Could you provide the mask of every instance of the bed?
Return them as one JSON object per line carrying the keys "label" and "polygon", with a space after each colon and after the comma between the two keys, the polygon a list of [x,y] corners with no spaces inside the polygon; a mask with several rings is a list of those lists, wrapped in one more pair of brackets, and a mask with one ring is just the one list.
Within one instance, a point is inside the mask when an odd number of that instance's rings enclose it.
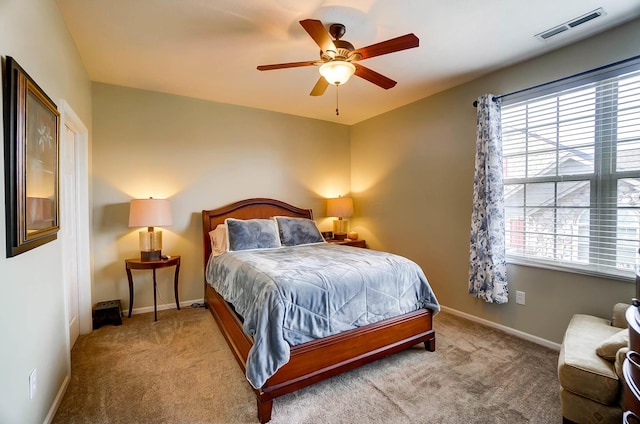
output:
{"label": "bed", "polygon": [[[254,388],[257,400],[257,414],[261,424],[270,421],[273,400],[278,397],[413,346],[423,342],[427,351],[435,351],[435,335],[432,319],[435,309],[423,308],[335,334],[290,346],[288,361],[272,375],[258,388]],[[217,209],[202,211],[204,260],[206,270],[212,251],[209,233],[228,218],[244,220],[259,218],[270,218],[276,216],[313,219],[312,210],[299,208],[274,199],[255,198],[240,201]],[[220,329],[243,372],[247,373],[247,360],[254,342],[253,338],[243,331],[243,319],[227,301],[208,283],[205,274],[205,303]],[[349,247],[340,247],[344,249],[360,249]]]}

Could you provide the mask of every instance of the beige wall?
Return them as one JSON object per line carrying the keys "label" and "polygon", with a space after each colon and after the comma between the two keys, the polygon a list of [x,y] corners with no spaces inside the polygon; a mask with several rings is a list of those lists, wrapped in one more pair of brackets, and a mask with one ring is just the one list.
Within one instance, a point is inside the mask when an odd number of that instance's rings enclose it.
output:
{"label": "beige wall", "polygon": [[[503,70],[355,125],[351,129],[352,189],[358,218],[353,224],[373,247],[403,254],[415,260],[422,266],[440,302],[444,305],[560,344],[567,322],[573,313],[590,313],[610,317],[613,303],[631,300],[634,284],[601,278],[513,265],[508,266],[510,301],[504,305],[488,304],[468,294],[468,257],[475,141],[475,110],[471,103],[482,93],[503,94],[560,78],[640,54],[640,21],[636,20],[617,29],[535,59]],[[515,305],[515,294],[517,290],[526,292],[526,306]]]}
{"label": "beige wall", "polygon": [[[0,423],[43,423],[70,370],[67,368],[66,327],[65,323],[60,241],[55,241],[10,259],[5,258],[5,225],[4,184],[1,184],[0,220],[0,291],[3,300],[0,312]],[[91,100],[90,83],[75,47],[54,2],[49,0],[10,0],[0,2],[0,53],[4,62],[6,56],[12,56],[57,104],[64,98],[89,128],[91,124]],[[28,374],[37,367],[37,390],[34,399],[30,400],[28,394]],[[1,154],[4,162],[4,150],[0,148]]]}
{"label": "beige wall", "polygon": [[[252,197],[271,197],[302,207],[312,208],[320,226],[329,229],[329,221],[324,219],[326,198],[348,193],[350,185],[349,127],[317,120],[123,87],[93,83],[94,132],[93,137],[93,217],[94,302],[119,298],[128,309],[128,288],[123,259],[139,256],[137,228],[128,228],[129,200],[142,197],[168,198],[172,201],[173,225],[163,229],[163,253],[181,256],[180,301],[191,301],[203,298],[203,260],[201,211],[222,206],[231,202]],[[153,306],[151,272],[134,271],[134,308]],[[159,303],[174,304],[172,288],[173,269],[159,271]]]}

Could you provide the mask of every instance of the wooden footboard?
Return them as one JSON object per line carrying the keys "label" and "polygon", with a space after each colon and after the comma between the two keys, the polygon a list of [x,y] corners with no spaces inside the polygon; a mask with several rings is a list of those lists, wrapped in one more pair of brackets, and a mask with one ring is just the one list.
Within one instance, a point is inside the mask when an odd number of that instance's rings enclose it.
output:
{"label": "wooden footboard", "polygon": [[[291,348],[290,361],[277,371],[265,384],[262,388],[256,390],[258,409],[258,418],[262,424],[270,420],[273,399],[283,395],[358,367],[423,342],[427,350],[431,351],[435,350],[435,332],[432,327],[432,314],[430,310],[422,309],[413,312],[328,337],[304,343]],[[205,290],[205,301],[242,370],[246,373],[246,360],[253,340],[243,332],[241,323],[232,309],[216,291],[207,284]]]}

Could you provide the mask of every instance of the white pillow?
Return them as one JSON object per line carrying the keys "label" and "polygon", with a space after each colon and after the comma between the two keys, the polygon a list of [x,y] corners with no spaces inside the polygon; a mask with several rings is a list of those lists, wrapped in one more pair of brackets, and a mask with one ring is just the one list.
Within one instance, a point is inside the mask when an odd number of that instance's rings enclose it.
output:
{"label": "white pillow", "polygon": [[219,224],[215,229],[209,232],[211,243],[211,247],[212,255],[215,256],[219,255],[228,251],[227,233],[226,224]]}

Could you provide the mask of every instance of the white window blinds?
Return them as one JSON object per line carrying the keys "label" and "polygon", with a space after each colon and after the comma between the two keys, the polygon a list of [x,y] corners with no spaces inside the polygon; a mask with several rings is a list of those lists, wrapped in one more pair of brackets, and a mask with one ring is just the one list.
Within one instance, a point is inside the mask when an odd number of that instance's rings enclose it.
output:
{"label": "white window blinds", "polygon": [[587,82],[566,84],[550,92],[546,86],[543,94],[527,93],[528,100],[502,105],[502,122],[505,189],[507,260],[543,266],[571,268],[584,272],[632,278],[640,244],[640,66],[636,64],[611,77],[611,72],[589,77]]}

